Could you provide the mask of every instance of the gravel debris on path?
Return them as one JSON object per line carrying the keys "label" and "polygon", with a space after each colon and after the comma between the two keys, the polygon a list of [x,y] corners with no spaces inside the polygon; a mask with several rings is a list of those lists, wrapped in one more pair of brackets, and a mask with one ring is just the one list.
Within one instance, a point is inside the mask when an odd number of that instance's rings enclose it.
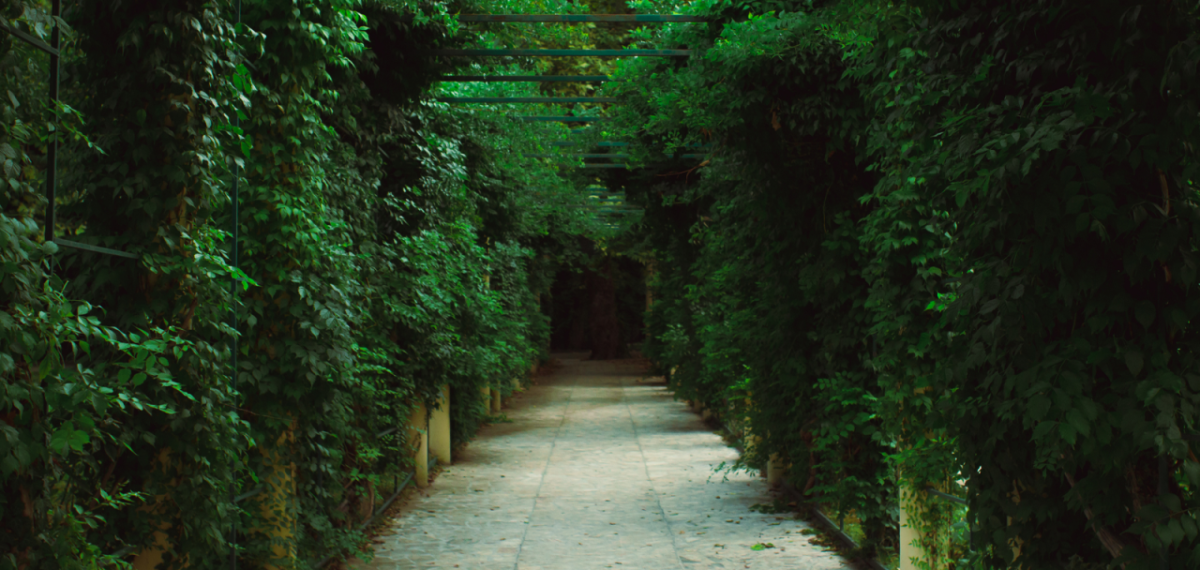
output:
{"label": "gravel debris on path", "polygon": [[460,568],[474,570],[572,570],[615,569],[640,570],[679,569],[828,570],[853,568],[848,562],[814,544],[800,531],[810,526],[786,513],[776,515],[751,511],[749,506],[774,502],[763,478],[748,473],[718,474],[713,467],[737,459],[737,451],[728,447],[658,381],[643,380],[643,369],[635,360],[588,361],[579,353],[555,355],[562,367],[524,392],[505,413],[511,422],[488,425],[437,477],[431,487],[412,496],[377,539],[374,561],[351,565],[357,569]]}

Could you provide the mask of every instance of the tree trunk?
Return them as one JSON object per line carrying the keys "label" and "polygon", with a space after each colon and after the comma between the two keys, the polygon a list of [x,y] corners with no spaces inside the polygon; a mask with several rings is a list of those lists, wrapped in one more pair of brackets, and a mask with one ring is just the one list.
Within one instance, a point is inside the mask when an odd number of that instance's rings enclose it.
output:
{"label": "tree trunk", "polygon": [[605,257],[597,271],[587,270],[587,281],[589,296],[591,300],[590,323],[592,342],[591,360],[603,360],[621,358],[625,356],[624,346],[622,342],[617,314],[615,285],[613,279],[613,264],[610,258]]}

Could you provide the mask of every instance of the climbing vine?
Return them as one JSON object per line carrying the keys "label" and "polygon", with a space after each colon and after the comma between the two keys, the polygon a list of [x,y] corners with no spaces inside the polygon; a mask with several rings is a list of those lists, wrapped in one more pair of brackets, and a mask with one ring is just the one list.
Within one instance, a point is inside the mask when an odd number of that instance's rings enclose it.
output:
{"label": "climbing vine", "polygon": [[[452,387],[454,441],[464,443],[487,416],[478,401],[481,385],[509,391],[544,353],[548,328],[536,300],[555,268],[544,260],[569,232],[587,231],[586,218],[525,191],[533,183],[565,197],[567,186],[554,171],[512,156],[508,148],[535,148],[543,133],[494,116],[435,103],[428,96],[436,78],[454,67],[427,52],[464,41],[446,5],[399,2],[226,0],[188,3],[68,3],[60,21],[49,17],[50,2],[12,3],[6,23],[48,42],[55,21],[64,32],[62,94],[56,118],[44,106],[49,66],[35,49],[4,35],[5,134],[0,151],[6,158],[1,242],[4,251],[2,333],[3,521],[0,566],[8,568],[98,567],[137,561],[163,568],[226,567],[232,554],[242,565],[296,568],[359,550],[364,538],[359,526],[393,489],[394,474],[409,468],[409,445],[396,432],[418,405],[431,406],[444,384]],[[56,238],[131,254],[114,257],[45,240],[47,151],[51,127],[60,135]]]}
{"label": "climbing vine", "polygon": [[[455,442],[462,444],[487,417],[479,390],[508,391],[545,353],[549,329],[542,305],[554,273],[586,256],[622,250],[654,263],[645,353],[678,393],[745,427],[744,465],[789,464],[789,482],[813,503],[853,518],[866,556],[895,553],[902,493],[923,505],[910,513],[924,567],[1151,567],[1200,565],[1196,412],[1200,391],[1193,320],[1197,313],[1196,76],[1200,39],[1195,3],[1161,0],[1141,3],[746,0],[634,3],[639,11],[704,15],[706,22],[643,27],[461,25],[453,13],[615,11],[622,6],[526,1],[474,5],[392,0],[69,2],[56,19],[51,1],[6,2],[5,24],[45,43],[63,33],[60,100],[48,103],[50,57],[10,33],[0,43],[3,178],[0,182],[0,482],[0,568],[93,568],[145,560],[161,568],[223,567],[232,556],[247,565],[293,568],[358,551],[365,521],[409,459],[408,443],[393,430],[450,386]],[[497,106],[455,106],[437,96],[615,95],[624,102],[609,124],[577,135],[555,123],[513,120]],[[449,60],[431,50],[462,46],[688,48],[688,60]],[[646,209],[637,233],[622,237],[582,209],[581,186],[620,188]],[[584,173],[576,158],[547,157],[556,138],[587,145],[620,136],[629,141],[630,172]],[[614,73],[625,81],[566,87],[441,82],[442,74]],[[966,510],[932,500],[929,488],[968,500]],[[586,105],[560,112],[597,116],[607,110]],[[53,205],[44,188],[58,174]]]}
{"label": "climbing vine", "polygon": [[[970,549],[949,539],[953,508],[932,506],[911,520],[930,566],[977,564],[991,567],[1154,566],[1164,552],[1171,567],[1195,564],[1199,553],[1193,509],[1199,467],[1185,437],[1195,433],[1189,326],[1195,249],[1192,175],[1196,113],[1187,95],[1193,87],[1196,28],[1191,4],[1159,2],[1134,6],[1088,6],[1049,1],[1031,3],[719,2],[691,3],[687,9],[711,19],[644,36],[648,46],[703,50],[685,66],[639,61],[625,66],[626,131],[640,140],[651,217],[647,230],[661,264],[648,348],[682,393],[749,420],[750,432],[761,438],[748,463],[781,453],[792,465],[791,482],[844,512],[847,505],[886,528],[898,484],[923,496],[926,485],[969,499]],[[667,162],[659,148],[713,143],[708,162],[685,170]]]}

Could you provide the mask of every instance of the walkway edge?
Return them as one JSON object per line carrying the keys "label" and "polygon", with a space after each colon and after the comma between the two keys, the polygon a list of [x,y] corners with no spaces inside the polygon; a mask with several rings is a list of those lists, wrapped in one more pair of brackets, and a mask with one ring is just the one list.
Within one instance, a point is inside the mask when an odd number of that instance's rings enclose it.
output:
{"label": "walkway edge", "polygon": [[[816,506],[811,504],[788,482],[784,480],[780,488],[798,504],[806,505],[826,530],[845,545],[852,549],[857,549],[861,546],[844,532]],[[875,558],[859,557],[851,560],[863,561],[874,570],[892,570],[884,566]],[[726,433],[733,433],[725,423],[721,421],[720,426]],[[738,444],[735,448],[744,456],[745,450]],[[701,414],[692,409],[692,413]]]}
{"label": "walkway edge", "polygon": [[[845,533],[815,505],[810,505],[794,487],[785,480],[780,488],[799,504],[805,504],[810,506],[810,509],[820,523],[832,534],[846,545],[853,549],[859,549],[858,543]],[[874,570],[891,570],[883,566],[876,558],[857,558],[865,562]]]}

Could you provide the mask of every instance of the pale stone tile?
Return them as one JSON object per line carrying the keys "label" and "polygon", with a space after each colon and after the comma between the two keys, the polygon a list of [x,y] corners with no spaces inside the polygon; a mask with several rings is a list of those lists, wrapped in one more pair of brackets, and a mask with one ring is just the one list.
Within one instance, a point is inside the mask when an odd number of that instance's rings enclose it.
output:
{"label": "pale stone tile", "polygon": [[[714,472],[718,463],[735,461],[737,455],[661,385],[643,385],[640,369],[634,361],[589,362],[576,355],[558,355],[564,366],[556,375],[542,379],[504,411],[512,423],[488,425],[437,479],[432,487],[412,497],[376,544],[376,559],[363,569],[454,568],[481,570],[597,570],[601,569],[674,570],[838,570],[850,568],[841,558],[809,543],[799,531],[808,525],[792,518],[749,511],[749,505],[773,501],[763,480],[754,474]],[[750,550],[757,543],[772,543],[776,548]]]}

